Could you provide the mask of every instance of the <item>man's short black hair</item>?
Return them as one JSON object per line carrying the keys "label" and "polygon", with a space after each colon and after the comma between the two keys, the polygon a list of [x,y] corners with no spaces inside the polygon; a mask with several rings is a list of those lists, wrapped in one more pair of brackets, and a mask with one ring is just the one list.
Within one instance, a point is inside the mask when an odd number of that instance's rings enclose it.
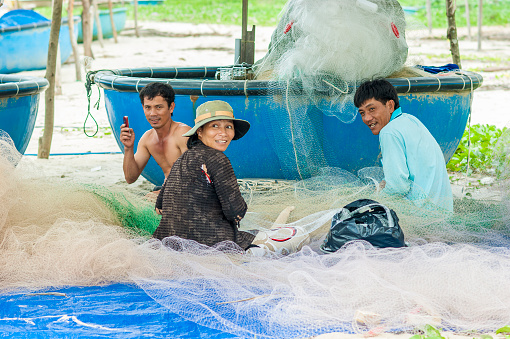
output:
{"label": "man's short black hair", "polygon": [[374,99],[380,102],[385,105],[388,100],[393,100],[395,104],[394,109],[400,108],[397,92],[393,85],[386,80],[387,79],[376,79],[364,82],[358,88],[355,94],[354,99],[354,105],[358,108],[364,103],[368,100]]}
{"label": "man's short black hair", "polygon": [[143,106],[144,102],[144,98],[151,100],[155,98],[153,97],[159,96],[163,97],[167,102],[169,107],[174,102],[175,98],[175,93],[173,89],[170,84],[165,83],[157,82],[151,82],[144,87],[139,93],[140,100]]}

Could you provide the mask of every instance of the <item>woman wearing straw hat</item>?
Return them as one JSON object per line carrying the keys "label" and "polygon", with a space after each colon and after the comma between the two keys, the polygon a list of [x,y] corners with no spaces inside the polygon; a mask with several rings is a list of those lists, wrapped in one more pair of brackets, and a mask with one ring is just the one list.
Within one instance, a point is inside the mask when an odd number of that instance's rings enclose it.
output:
{"label": "woman wearing straw hat", "polygon": [[[238,230],[239,223],[247,211],[247,205],[241,195],[231,163],[224,153],[231,141],[241,139],[248,131],[251,125],[247,121],[235,118],[232,107],[224,101],[217,100],[205,102],[196,109],[195,126],[182,136],[189,136],[188,151],[182,154],[174,164],[159,194],[156,204],[157,211],[163,215],[158,227],[152,236],[159,239],[172,236],[193,240],[209,246],[225,241],[233,241],[243,249],[262,247],[266,250],[274,250],[273,244],[259,246],[272,238],[265,232],[247,232]],[[294,243],[291,249],[285,249],[283,253],[298,250],[308,239],[308,235],[300,231],[283,229],[271,233],[292,233],[290,237],[286,234],[284,239],[294,240],[286,242],[278,238],[275,244],[282,245]],[[282,213],[288,215],[291,209]],[[279,224],[283,223],[279,217]]]}

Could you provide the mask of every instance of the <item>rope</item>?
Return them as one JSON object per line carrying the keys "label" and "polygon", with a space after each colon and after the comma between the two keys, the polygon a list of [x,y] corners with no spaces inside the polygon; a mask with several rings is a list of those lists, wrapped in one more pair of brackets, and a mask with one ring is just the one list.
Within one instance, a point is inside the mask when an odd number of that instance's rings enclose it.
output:
{"label": "rope", "polygon": [[[90,104],[92,91],[92,85],[93,81],[92,79],[94,76],[99,70],[97,71],[89,71],[86,75],[86,80],[85,85],[87,93],[88,106],[87,115],[84,122],[83,127],[84,134],[89,137],[93,137],[98,133],[99,127],[97,122],[95,118],[92,116],[90,108]],[[86,124],[89,117],[90,116],[94,122],[95,126],[95,130],[94,134],[90,135],[87,133],[86,128]],[[99,95],[98,99],[94,106],[97,110],[99,109],[101,94],[99,87],[98,86],[98,91]]]}
{"label": "rope", "polygon": [[441,86],[441,82],[439,78],[437,76],[436,78],[438,81],[438,87],[436,91],[437,92],[440,90]]}
{"label": "rope", "polygon": [[403,94],[405,94],[409,93],[411,88],[411,84],[409,78],[404,78],[407,80],[408,84],[408,90]]}
{"label": "rope", "polygon": [[303,177],[300,170],[295,141],[295,139],[293,127],[292,114],[290,110],[289,103],[289,97],[288,99],[289,93],[289,87],[290,83],[288,79],[287,81],[286,92],[285,98],[286,108],[289,116],[290,128],[291,135],[294,154],[296,163],[296,167],[298,171],[299,176],[303,181]]}
{"label": "rope", "polygon": [[469,74],[465,73],[464,73],[470,80],[470,99],[469,110],[470,108],[468,119],[468,151],[466,168],[465,177],[465,183],[462,189],[462,190],[463,195],[466,188],[467,182],[467,178],[469,174],[470,161],[471,145],[471,122],[472,112],[473,88],[473,81]]}
{"label": "rope", "polygon": [[265,192],[269,191],[286,190],[293,190],[294,184],[295,186],[295,181],[290,180],[270,179],[237,179],[238,184],[240,187],[241,191],[261,191]]}
{"label": "rope", "polygon": [[334,85],[327,81],[323,79],[322,81],[325,83],[338,91],[343,94],[347,94],[348,92],[348,86],[346,91],[343,91]]}
{"label": "rope", "polygon": [[201,94],[203,97],[208,97],[204,94],[203,90],[203,86],[205,81],[206,83],[207,79],[206,79],[202,81],[201,84],[200,88]]}

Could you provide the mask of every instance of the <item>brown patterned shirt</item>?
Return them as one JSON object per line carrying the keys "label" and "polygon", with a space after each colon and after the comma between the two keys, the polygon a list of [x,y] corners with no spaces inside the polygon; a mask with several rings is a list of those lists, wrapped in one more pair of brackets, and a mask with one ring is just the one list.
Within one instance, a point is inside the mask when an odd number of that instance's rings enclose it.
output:
{"label": "brown patterned shirt", "polygon": [[159,194],[156,207],[162,210],[162,218],[158,227],[152,236],[159,239],[171,236],[194,240],[203,244],[210,246],[222,241],[229,240],[238,244],[241,248],[246,249],[254,239],[254,235],[238,230],[237,224],[247,211],[247,205],[241,195],[232,166],[228,158],[222,152],[209,147],[198,141],[194,146],[180,156],[173,166]]}

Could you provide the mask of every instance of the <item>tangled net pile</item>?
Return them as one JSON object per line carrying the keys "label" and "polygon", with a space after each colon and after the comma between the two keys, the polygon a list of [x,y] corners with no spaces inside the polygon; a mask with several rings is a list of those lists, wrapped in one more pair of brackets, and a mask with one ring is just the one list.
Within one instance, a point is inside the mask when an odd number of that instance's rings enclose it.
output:
{"label": "tangled net pile", "polygon": [[[148,236],[157,224],[158,218],[153,212],[153,206],[142,197],[108,188],[37,180],[30,174],[37,170],[22,162],[15,167],[20,157],[7,135],[1,137],[0,229],[1,289],[5,292],[22,289],[38,290],[70,285],[97,285],[118,282],[134,282],[156,301],[171,311],[199,324],[241,336],[274,337],[303,337],[336,331],[358,333],[376,329],[380,331],[407,331],[428,323],[453,330],[492,331],[510,322],[510,292],[507,287],[510,274],[509,188],[503,179],[492,187],[499,199],[491,201],[464,199],[455,201],[455,215],[445,215],[437,211],[421,209],[405,201],[381,195],[373,189],[378,179],[376,169],[366,169],[357,176],[339,169],[325,168],[320,175],[301,181],[241,181],[240,185],[250,210],[242,224],[247,229],[270,227],[280,211],[288,205],[296,206],[288,225],[299,225],[311,231],[313,242],[298,253],[284,257],[259,258],[246,256],[234,243],[224,242],[212,248],[177,238],[166,238],[161,242]],[[396,211],[410,247],[398,249],[376,249],[362,242],[352,243],[333,254],[324,255],[317,250],[328,228],[332,216],[340,207],[359,198],[370,198],[385,204]]]}
{"label": "tangled net pile", "polygon": [[[408,54],[408,48],[405,37],[406,23],[403,10],[397,0],[289,0],[280,14],[279,24],[272,35],[268,53],[254,65],[256,79],[274,80],[277,87],[281,81],[288,83],[287,92],[301,102],[305,101],[320,107],[323,113],[336,116],[342,121],[351,122],[355,116],[355,112],[347,112],[341,109],[345,103],[352,102],[352,90],[364,80],[376,77],[386,77],[402,69]],[[293,111],[300,103],[296,102],[289,110]]]}

